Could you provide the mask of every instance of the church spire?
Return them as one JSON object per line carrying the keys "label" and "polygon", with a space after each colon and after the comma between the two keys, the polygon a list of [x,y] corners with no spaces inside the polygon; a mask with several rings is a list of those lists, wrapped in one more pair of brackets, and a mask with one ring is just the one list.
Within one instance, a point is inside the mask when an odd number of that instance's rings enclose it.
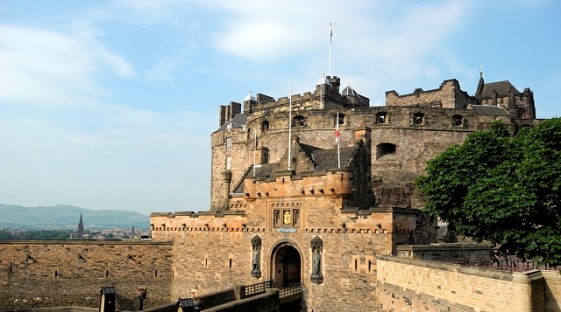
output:
{"label": "church spire", "polygon": [[83,220],[82,213],[80,213],[80,217],[79,224],[77,230],[77,238],[83,238],[84,232]]}

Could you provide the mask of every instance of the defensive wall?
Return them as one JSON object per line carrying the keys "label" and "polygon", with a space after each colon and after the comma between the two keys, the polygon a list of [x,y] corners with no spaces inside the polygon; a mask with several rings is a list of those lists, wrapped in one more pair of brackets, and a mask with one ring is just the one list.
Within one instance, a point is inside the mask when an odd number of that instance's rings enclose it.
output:
{"label": "defensive wall", "polygon": [[0,310],[18,310],[62,306],[75,306],[99,308],[100,288],[114,286],[117,294],[116,300],[118,310],[138,310],[140,303],[137,292],[139,288],[147,288],[148,296],[144,303],[145,308],[153,307],[169,303],[172,282],[173,244],[164,242],[143,242],[103,240],[30,240],[26,241],[0,241]]}
{"label": "defensive wall", "polygon": [[559,299],[561,295],[561,275],[556,271],[545,271],[535,270],[521,273],[482,268],[475,266],[469,266],[382,255],[377,257],[378,276],[377,281],[377,295],[381,311],[521,311],[561,311],[559,307]]}
{"label": "defensive wall", "polygon": [[[376,279],[376,255],[391,249],[392,235],[385,227],[390,225],[393,218],[391,211],[382,216],[374,223],[381,223],[379,228],[373,224],[370,230],[363,228],[353,228],[350,223],[346,229],[339,224],[331,228],[309,228],[294,232],[273,231],[269,227],[255,228],[243,215],[229,214],[218,215],[189,213],[172,215],[152,214],[151,219],[154,224],[153,240],[173,240],[175,245],[174,278],[171,293],[172,298],[197,296],[242,284],[247,285],[277,279],[275,267],[275,255],[279,248],[288,244],[294,247],[298,253],[300,273],[305,303],[309,311],[335,311],[339,310],[352,311],[375,311],[376,307],[375,291]],[[322,271],[323,281],[319,283],[312,281],[312,242],[317,236],[323,241],[322,256]],[[261,238],[260,275],[255,277],[252,273],[252,239],[256,236]],[[354,306],[349,302],[356,302]]]}
{"label": "defensive wall", "polygon": [[492,262],[491,254],[492,252],[492,246],[488,244],[458,243],[430,243],[432,244],[414,245],[400,245],[396,246],[395,254],[399,257],[410,258],[432,261],[439,261],[458,264],[469,265],[485,265]]}
{"label": "defensive wall", "polygon": [[[79,311],[80,307],[99,308],[100,287],[113,286],[117,289],[116,305],[119,310],[138,310],[137,288],[148,288],[148,297],[144,302],[146,309],[168,306],[180,297],[185,298],[231,288],[235,285],[248,284],[267,280],[271,264],[264,261],[261,277],[250,277],[251,264],[248,260],[251,256],[251,237],[261,234],[264,229],[225,228],[211,223],[208,227],[201,223],[201,233],[195,234],[196,229],[175,229],[171,227],[160,233],[176,239],[175,243],[162,242],[80,241],[4,241],[0,243],[0,310],[24,310],[54,307],[70,307],[68,311]],[[291,241],[297,243],[303,254],[302,276],[309,276],[311,270],[309,240],[317,234],[324,239],[326,261],[323,284],[313,284],[307,277],[303,281],[305,291],[314,294],[306,304],[320,310],[342,309],[352,311],[439,311],[561,311],[561,275],[556,271],[533,271],[518,273],[412,258],[438,255],[442,261],[458,259],[458,245],[398,246],[397,251],[402,257],[379,254],[368,256],[373,253],[363,246],[373,242],[374,234],[364,235],[345,230],[331,231],[314,230],[289,238],[281,233],[264,237],[263,245],[271,246],[271,242]],[[473,251],[482,255],[488,247],[472,246]],[[272,251],[267,247],[264,258]]]}

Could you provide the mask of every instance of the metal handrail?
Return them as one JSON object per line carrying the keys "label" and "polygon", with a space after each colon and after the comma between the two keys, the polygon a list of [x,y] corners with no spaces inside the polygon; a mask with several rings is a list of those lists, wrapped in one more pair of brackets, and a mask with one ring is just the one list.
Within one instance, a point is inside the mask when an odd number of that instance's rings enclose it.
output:
{"label": "metal handrail", "polygon": [[257,295],[263,293],[265,293],[267,289],[272,287],[272,280],[254,284],[241,287],[240,296],[241,298],[245,298]]}
{"label": "metal handrail", "polygon": [[302,286],[299,282],[298,284],[295,284],[284,287],[279,289],[279,298],[282,298],[302,293]]}

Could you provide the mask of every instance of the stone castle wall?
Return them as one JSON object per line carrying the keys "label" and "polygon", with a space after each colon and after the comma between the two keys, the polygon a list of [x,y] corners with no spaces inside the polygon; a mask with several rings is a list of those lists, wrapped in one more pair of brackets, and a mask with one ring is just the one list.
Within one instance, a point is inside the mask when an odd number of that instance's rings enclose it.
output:
{"label": "stone castle wall", "polygon": [[476,104],[476,100],[460,89],[460,86],[458,81],[454,79],[444,81],[438,89],[424,91],[421,89],[417,89],[411,94],[400,95],[395,91],[390,91],[386,92],[386,106],[404,106],[406,107],[417,106],[424,107],[422,106],[449,108],[465,108],[470,104]]}
{"label": "stone castle wall", "polygon": [[545,281],[545,307],[547,312],[561,312],[561,276],[560,272],[556,271],[541,271]]}
{"label": "stone castle wall", "polygon": [[137,310],[139,303],[136,292],[138,288],[147,288],[148,296],[144,303],[147,308],[169,303],[172,279],[172,244],[163,242],[101,241],[58,241],[0,241],[0,310],[15,310],[61,306],[77,306],[99,308],[100,288],[114,286],[117,292],[116,301],[117,308],[125,310]]}
{"label": "stone castle wall", "polygon": [[[374,311],[376,306],[375,292],[376,278],[376,254],[384,250],[389,234],[360,233],[342,230],[330,232],[277,233],[252,230],[212,229],[204,232],[190,231],[175,233],[176,254],[190,253],[190,257],[178,257],[174,263],[175,278],[173,282],[172,297],[186,297],[220,290],[239,284],[251,284],[269,280],[273,276],[271,259],[275,246],[282,243],[291,243],[301,254],[302,280],[306,304],[308,311],[335,311],[339,310],[352,311]],[[312,283],[310,279],[312,268],[311,260],[312,256],[311,241],[316,236],[323,240],[323,270],[324,282],[320,284]],[[251,239],[257,235],[262,238],[261,277],[251,277],[252,261],[252,250]],[[349,302],[361,303],[357,305],[349,305]]]}
{"label": "stone castle wall", "polygon": [[[522,311],[546,311],[546,280],[539,270],[522,273],[485,269],[471,266],[464,266],[396,257],[380,256],[377,263],[378,271],[377,295],[382,311]],[[551,279],[551,284],[559,285],[559,272],[553,272],[556,276],[546,273]],[[560,292],[556,289],[556,297],[559,298]]]}
{"label": "stone castle wall", "polygon": [[[476,115],[472,109],[446,109],[427,107],[392,107],[388,106],[356,109],[308,110],[295,111],[292,116],[303,118],[303,124],[293,126],[292,131],[293,135],[297,135],[302,143],[325,149],[335,148],[334,131],[337,112],[343,115],[344,123],[340,125],[341,132],[340,147],[354,146],[354,130],[362,124],[372,128],[372,177],[384,177],[383,181],[379,180],[371,187],[381,200],[377,205],[407,207],[421,207],[418,197],[408,198],[407,190],[401,189],[404,184],[412,185],[414,177],[422,173],[427,161],[439,154],[451,145],[461,143],[469,133],[486,127],[495,118]],[[269,149],[269,163],[279,162],[288,148],[288,111],[268,114],[256,113],[250,116],[245,126],[213,133],[211,138],[212,172],[211,206],[213,210],[226,207],[228,188],[232,191],[240,182],[247,171],[253,164],[253,151],[256,129],[259,146]],[[395,144],[395,154],[381,158],[378,146],[383,143]],[[227,170],[227,158],[231,161],[230,173],[232,178],[228,182],[223,179],[222,173]],[[414,124],[413,115],[417,113],[422,113],[424,117],[423,124]],[[376,116],[380,113],[386,113],[385,123],[380,123]],[[389,201],[387,197],[381,196],[383,192],[395,193],[393,200]],[[462,116],[462,124],[458,125],[453,123],[455,116]],[[264,121],[268,122],[268,130],[261,129]],[[231,145],[226,144],[231,139]]]}

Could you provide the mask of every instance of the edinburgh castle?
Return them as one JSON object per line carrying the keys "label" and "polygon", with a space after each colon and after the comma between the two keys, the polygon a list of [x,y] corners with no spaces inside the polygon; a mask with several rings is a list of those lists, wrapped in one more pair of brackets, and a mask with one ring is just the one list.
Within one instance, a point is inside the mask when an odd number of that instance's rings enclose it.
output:
{"label": "edinburgh castle", "polygon": [[[456,79],[447,80],[434,90],[415,89],[410,95],[387,91],[385,106],[371,107],[369,99],[348,85],[343,88],[339,77],[329,76],[320,78],[313,91],[276,98],[259,93],[249,94],[243,102],[220,106],[217,129],[211,136],[211,188],[210,211],[153,212],[150,217],[152,241],[0,241],[0,310],[18,310],[63,306],[99,308],[101,287],[114,286],[117,292],[117,307],[122,310],[138,310],[139,289],[148,289],[144,307],[159,311],[176,311],[178,298],[201,298],[205,311],[561,311],[561,276],[556,271],[530,270],[522,272],[502,271],[478,267],[489,260],[490,245],[444,243],[437,221],[422,214],[423,199],[413,185],[415,178],[423,173],[427,162],[452,145],[461,143],[471,133],[488,128],[493,121],[499,120],[510,126],[513,133],[537,123],[533,94],[528,87],[521,92],[508,81],[485,83],[482,75],[472,95],[462,89]],[[257,288],[255,296],[247,295]]]}

